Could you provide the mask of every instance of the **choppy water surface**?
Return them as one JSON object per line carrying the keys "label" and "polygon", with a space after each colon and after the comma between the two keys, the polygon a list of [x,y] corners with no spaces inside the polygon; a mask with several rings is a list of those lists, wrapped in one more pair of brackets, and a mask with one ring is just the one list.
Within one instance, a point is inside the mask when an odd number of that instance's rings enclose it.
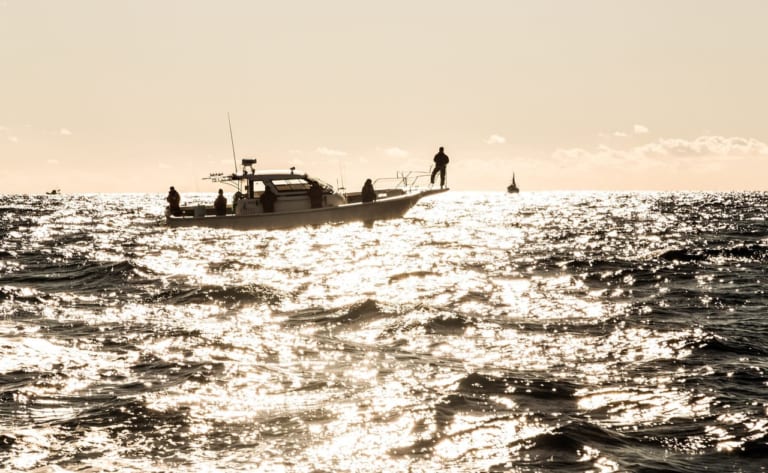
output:
{"label": "choppy water surface", "polygon": [[0,196],[0,465],[11,471],[515,471],[659,471],[764,471],[768,466],[768,304],[765,262],[768,255],[767,194],[647,193],[450,193],[425,199],[402,219],[366,226],[357,223],[271,232],[165,228],[162,195]]}

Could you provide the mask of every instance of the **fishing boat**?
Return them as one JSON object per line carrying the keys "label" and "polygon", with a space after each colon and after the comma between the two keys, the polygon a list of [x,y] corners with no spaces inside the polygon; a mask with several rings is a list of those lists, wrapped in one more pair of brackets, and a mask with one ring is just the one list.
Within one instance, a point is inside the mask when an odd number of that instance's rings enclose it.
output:
{"label": "fishing boat", "polygon": [[513,172],[513,176],[511,184],[507,187],[507,192],[510,193],[519,193],[519,189],[517,185],[516,185],[514,173]]}
{"label": "fishing boat", "polygon": [[[242,159],[243,172],[229,175],[214,174],[207,178],[219,183],[226,183],[237,189],[225,212],[217,212],[213,205],[195,205],[181,206],[174,212],[167,206],[165,215],[167,224],[172,227],[186,227],[199,226],[217,228],[248,229],[280,229],[339,222],[363,221],[368,222],[401,217],[423,197],[444,192],[449,189],[418,188],[418,180],[423,177],[428,178],[428,174],[401,173],[396,177],[394,186],[385,187],[386,179],[374,180],[376,198],[371,202],[363,202],[361,192],[349,193],[339,192],[323,181],[291,168],[286,170],[256,172],[253,167],[256,160]],[[315,200],[314,206],[309,192],[313,185],[320,188],[322,192]],[[261,198],[265,193],[275,195],[272,205]]]}

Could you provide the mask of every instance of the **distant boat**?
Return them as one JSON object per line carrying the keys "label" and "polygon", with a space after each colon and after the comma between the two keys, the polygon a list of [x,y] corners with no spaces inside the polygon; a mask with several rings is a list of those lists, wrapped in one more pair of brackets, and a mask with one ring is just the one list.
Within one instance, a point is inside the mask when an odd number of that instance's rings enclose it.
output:
{"label": "distant boat", "polygon": [[516,185],[514,173],[513,172],[513,176],[511,184],[507,187],[507,192],[510,193],[519,193],[519,189],[517,185]]}
{"label": "distant boat", "polygon": [[50,191],[47,191],[46,194],[48,195],[57,195],[61,193],[60,189],[54,189]]}

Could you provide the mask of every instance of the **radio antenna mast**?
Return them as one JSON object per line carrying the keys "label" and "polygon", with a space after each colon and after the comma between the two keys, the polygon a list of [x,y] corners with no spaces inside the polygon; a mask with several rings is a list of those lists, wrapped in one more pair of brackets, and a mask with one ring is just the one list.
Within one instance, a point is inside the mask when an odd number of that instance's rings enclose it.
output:
{"label": "radio antenna mast", "polygon": [[233,156],[233,160],[235,169],[235,174],[237,174],[237,166],[235,148],[233,137],[232,129],[231,125],[231,121],[229,112],[227,112],[229,128],[231,143]]}
{"label": "radio antenna mast", "polygon": [[[234,166],[235,171],[233,176],[237,174],[237,164],[235,148],[232,129],[230,115],[227,111],[228,122],[232,149]],[[239,193],[242,189],[241,188],[241,181],[238,180],[237,187]]]}

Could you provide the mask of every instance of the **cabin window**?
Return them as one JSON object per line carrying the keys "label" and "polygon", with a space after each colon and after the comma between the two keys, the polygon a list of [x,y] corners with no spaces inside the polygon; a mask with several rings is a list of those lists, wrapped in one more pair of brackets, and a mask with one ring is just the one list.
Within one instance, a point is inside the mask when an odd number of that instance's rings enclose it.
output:
{"label": "cabin window", "polygon": [[273,180],[272,183],[278,192],[303,191],[307,191],[310,186],[309,182],[303,179],[297,179],[287,179]]}
{"label": "cabin window", "polygon": [[249,180],[248,183],[247,196],[249,199],[253,199],[264,191],[265,187],[263,182],[255,180]]}
{"label": "cabin window", "polygon": [[252,183],[253,189],[256,194],[258,194],[264,191],[265,190],[265,186],[263,181],[255,181],[255,179]]}

